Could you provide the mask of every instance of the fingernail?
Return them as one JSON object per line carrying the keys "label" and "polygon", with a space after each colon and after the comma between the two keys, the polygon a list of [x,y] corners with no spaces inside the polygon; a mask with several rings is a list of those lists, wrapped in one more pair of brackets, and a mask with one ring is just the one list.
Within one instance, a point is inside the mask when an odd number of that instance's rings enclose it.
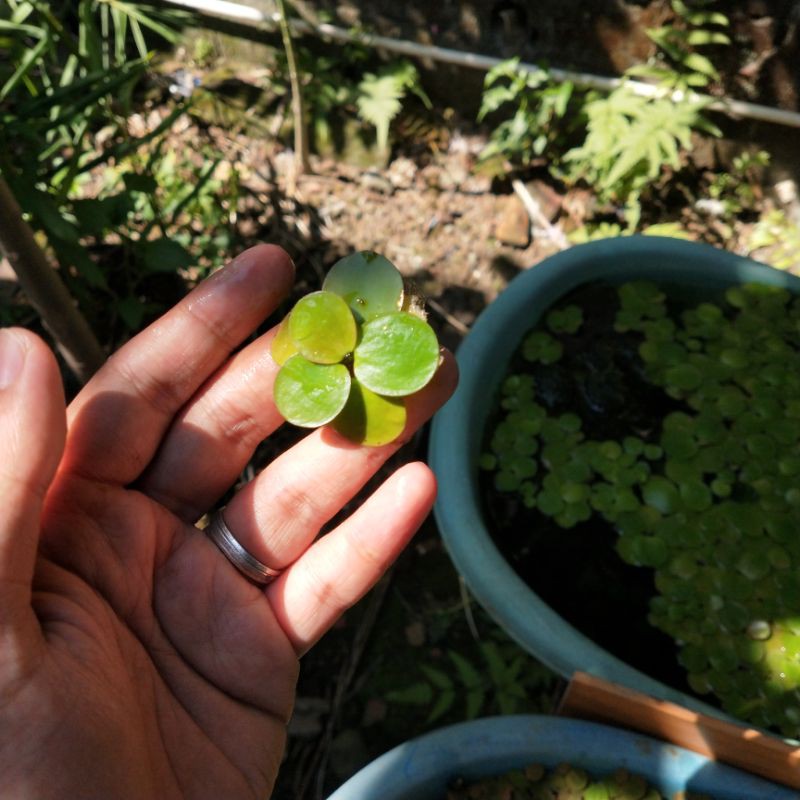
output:
{"label": "fingernail", "polygon": [[17,336],[7,330],[0,330],[0,390],[7,388],[15,381],[21,371],[25,357],[25,352]]}

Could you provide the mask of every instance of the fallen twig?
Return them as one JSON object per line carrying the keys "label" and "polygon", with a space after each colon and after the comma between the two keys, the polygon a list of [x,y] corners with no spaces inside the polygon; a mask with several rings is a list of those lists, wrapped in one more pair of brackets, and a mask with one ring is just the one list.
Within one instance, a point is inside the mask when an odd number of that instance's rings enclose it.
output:
{"label": "fallen twig", "polygon": [[562,230],[557,226],[552,224],[544,215],[539,204],[520,179],[512,179],[512,187],[522,202],[529,216],[533,228],[541,231],[561,250],[569,249],[570,244]]}

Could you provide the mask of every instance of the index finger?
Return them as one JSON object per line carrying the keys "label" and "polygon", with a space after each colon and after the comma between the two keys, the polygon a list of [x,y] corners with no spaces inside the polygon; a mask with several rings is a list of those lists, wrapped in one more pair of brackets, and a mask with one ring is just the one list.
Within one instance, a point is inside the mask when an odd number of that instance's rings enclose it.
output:
{"label": "index finger", "polygon": [[123,485],[135,480],[151,460],[176,413],[240,343],[273,311],[290,288],[295,273],[289,256],[278,246],[260,245],[246,251],[200,285],[171,310],[115,353],[74,400],[68,411],[68,437],[62,468],[91,479]]}

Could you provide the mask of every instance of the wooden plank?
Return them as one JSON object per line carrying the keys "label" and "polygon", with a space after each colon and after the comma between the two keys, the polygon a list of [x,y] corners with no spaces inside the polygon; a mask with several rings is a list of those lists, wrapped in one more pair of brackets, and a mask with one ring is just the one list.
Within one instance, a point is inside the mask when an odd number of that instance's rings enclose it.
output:
{"label": "wooden plank", "polygon": [[800,746],[794,746],[777,737],[752,728],[706,715],[667,701],[663,701],[582,672],[576,672],[570,682],[558,708],[558,714],[612,724],[644,733],[793,788],[800,788]]}

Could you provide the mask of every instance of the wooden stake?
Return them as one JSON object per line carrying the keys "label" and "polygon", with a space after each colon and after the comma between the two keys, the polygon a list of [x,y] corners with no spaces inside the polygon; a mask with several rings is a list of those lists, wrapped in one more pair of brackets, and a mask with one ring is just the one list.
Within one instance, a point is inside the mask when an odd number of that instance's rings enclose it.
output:
{"label": "wooden stake", "polygon": [[82,383],[86,382],[105,360],[104,353],[92,331],[57,273],[36,241],[32,231],[23,218],[21,209],[5,180],[0,175],[0,247],[18,278],[21,288],[54,338],[57,346],[70,369]]}
{"label": "wooden stake", "polygon": [[776,736],[746,726],[693,711],[674,703],[663,701],[582,672],[576,672],[569,684],[557,712],[562,715],[612,724],[644,733],[793,788],[800,788],[800,746],[792,745]]}

